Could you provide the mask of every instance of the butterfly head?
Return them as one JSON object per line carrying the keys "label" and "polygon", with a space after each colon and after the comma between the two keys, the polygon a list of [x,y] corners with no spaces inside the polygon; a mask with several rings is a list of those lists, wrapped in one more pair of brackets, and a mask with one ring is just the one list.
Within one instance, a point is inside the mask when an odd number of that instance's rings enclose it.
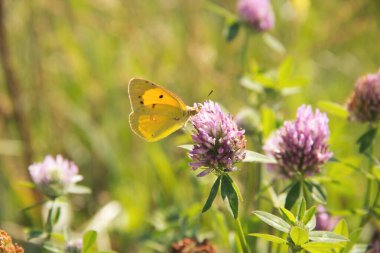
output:
{"label": "butterfly head", "polygon": [[195,106],[195,107],[186,106],[187,112],[189,116],[193,116],[197,114],[199,112],[199,108]]}

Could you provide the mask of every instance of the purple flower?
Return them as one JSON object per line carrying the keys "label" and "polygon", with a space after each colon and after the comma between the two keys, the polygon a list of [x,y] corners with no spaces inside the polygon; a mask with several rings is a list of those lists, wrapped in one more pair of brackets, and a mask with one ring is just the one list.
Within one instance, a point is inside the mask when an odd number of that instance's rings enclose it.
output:
{"label": "purple flower", "polygon": [[356,83],[354,91],[348,101],[347,106],[350,113],[350,119],[362,122],[375,122],[380,120],[380,69],[379,72],[374,74],[369,74],[360,78]]}
{"label": "purple flower", "polygon": [[269,0],[240,0],[237,5],[237,9],[242,19],[248,23],[252,28],[259,32],[263,32],[271,29],[274,25],[274,17],[272,7]]}
{"label": "purple flower", "polygon": [[206,169],[197,175],[199,176],[203,176],[215,170],[219,172],[227,172],[235,170],[234,164],[243,160],[245,157],[246,140],[244,134],[244,130],[239,130],[237,125],[231,115],[222,112],[218,104],[211,101],[206,101],[203,105],[199,103],[200,110],[198,114],[190,118],[190,121],[193,125],[195,129],[192,138],[195,143],[194,148],[188,153],[193,162],[189,163],[193,170],[200,168],[204,168]]}
{"label": "purple flower", "polygon": [[81,181],[84,178],[80,175],[78,175],[78,169],[76,165],[72,162],[65,159],[60,155],[57,155],[55,159],[50,155],[45,157],[44,161],[39,163],[35,163],[29,166],[29,172],[33,181],[41,191],[41,192],[51,198],[55,198],[60,196],[66,193],[69,187],[77,182]]}
{"label": "purple flower", "polygon": [[321,165],[325,163],[334,155],[329,151],[327,142],[329,137],[328,119],[326,115],[317,109],[314,114],[311,106],[302,105],[297,112],[297,117],[295,121],[286,121],[283,127],[278,130],[275,135],[268,140],[264,147],[265,152],[277,160],[277,164],[268,168],[279,169],[280,174],[286,177],[291,178],[299,176],[309,176],[319,171]]}
{"label": "purple flower", "polygon": [[320,205],[317,207],[316,222],[316,230],[331,231],[333,230],[338,223],[339,222],[339,218],[337,217],[333,217],[328,214],[327,211],[324,206]]}
{"label": "purple flower", "polygon": [[82,239],[73,239],[75,240],[71,240],[66,243],[65,250],[64,252],[67,253],[82,253],[83,243]]}

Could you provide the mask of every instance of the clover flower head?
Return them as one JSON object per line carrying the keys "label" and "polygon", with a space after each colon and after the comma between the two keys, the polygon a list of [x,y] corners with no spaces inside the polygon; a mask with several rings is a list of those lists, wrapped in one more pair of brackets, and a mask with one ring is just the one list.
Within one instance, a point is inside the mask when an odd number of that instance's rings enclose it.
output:
{"label": "clover flower head", "polygon": [[192,134],[192,138],[195,143],[192,150],[188,154],[193,161],[189,165],[195,170],[199,168],[204,168],[206,169],[197,175],[199,176],[203,176],[215,170],[222,172],[228,172],[236,170],[234,164],[241,161],[245,158],[246,150],[246,139],[244,135],[244,130],[239,130],[237,125],[230,114],[223,113],[219,105],[211,101],[207,101],[203,104],[199,104],[200,109],[198,114],[190,118],[190,121],[194,127],[194,133]]}
{"label": "clover flower head", "polygon": [[83,240],[81,239],[74,239],[72,240],[71,240],[66,243],[65,250],[64,252],[67,253],[80,253],[82,252],[83,244]]}
{"label": "clover flower head", "polygon": [[316,224],[316,230],[328,231],[332,231],[338,223],[340,219],[338,218],[340,217],[335,217],[328,214],[326,209],[323,205],[319,205],[318,207],[317,205]]}
{"label": "clover flower head", "polygon": [[15,243],[12,242],[12,237],[5,231],[0,229],[0,252],[8,253],[24,253],[24,249],[20,246]]}
{"label": "clover flower head", "polygon": [[269,0],[240,0],[237,5],[237,9],[242,19],[248,23],[252,28],[258,32],[263,32],[273,28],[274,24],[274,17],[272,8],[271,4]]}
{"label": "clover flower head", "polygon": [[353,92],[348,101],[347,106],[350,114],[349,119],[362,122],[376,122],[380,120],[380,69],[379,72],[374,74],[368,74],[360,78],[356,83],[355,88]]}
{"label": "clover flower head", "polygon": [[176,242],[171,245],[171,253],[194,253],[198,252],[207,253],[216,253],[216,251],[212,244],[207,240],[202,241],[204,242],[199,242],[198,240],[191,238],[184,238]]}
{"label": "clover flower head", "polygon": [[57,155],[55,159],[50,155],[45,157],[43,161],[39,163],[35,163],[29,166],[29,172],[33,181],[41,191],[42,193],[51,198],[55,198],[60,196],[66,193],[70,186],[82,180],[84,178],[80,175],[78,175],[78,169],[74,162],[64,159],[61,155]]}
{"label": "clover flower head", "polygon": [[271,138],[269,138],[264,147],[266,154],[276,159],[278,164],[269,166],[270,169],[274,169],[284,176],[290,178],[300,175],[305,176],[309,176],[320,171],[320,166],[325,163],[334,155],[329,151],[327,142],[329,137],[328,119],[326,114],[322,113],[317,109],[314,114],[311,106],[302,105],[297,112],[297,116],[295,121],[286,121],[283,127],[278,130]]}

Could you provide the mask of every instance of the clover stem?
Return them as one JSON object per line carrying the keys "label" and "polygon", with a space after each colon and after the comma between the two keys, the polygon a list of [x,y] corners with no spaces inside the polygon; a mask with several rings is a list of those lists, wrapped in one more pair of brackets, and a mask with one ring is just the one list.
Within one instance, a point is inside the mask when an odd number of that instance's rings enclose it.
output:
{"label": "clover stem", "polygon": [[235,219],[236,231],[238,234],[239,239],[242,249],[244,253],[251,253],[250,249],[249,248],[245,237],[244,234],[240,221],[239,217],[238,217]]}
{"label": "clover stem", "polygon": [[[363,207],[367,212],[367,214],[362,217],[360,224],[362,226],[364,226],[368,221],[371,217],[372,208],[370,204],[371,202],[372,188],[373,188],[372,184],[372,180],[373,179],[369,178],[367,180],[365,196]],[[367,156],[366,154],[368,161],[368,166],[367,170],[370,175],[373,175],[373,161],[372,157],[373,151],[373,144],[371,144],[371,145],[368,149]],[[375,205],[376,200],[375,198],[374,205]],[[374,197],[377,198],[379,197]]]}
{"label": "clover stem", "polygon": [[249,27],[244,27],[245,29],[244,34],[244,38],[242,47],[241,52],[241,61],[242,75],[245,75],[245,71],[246,72],[248,67],[249,67],[248,61],[249,43],[250,32],[248,28]]}

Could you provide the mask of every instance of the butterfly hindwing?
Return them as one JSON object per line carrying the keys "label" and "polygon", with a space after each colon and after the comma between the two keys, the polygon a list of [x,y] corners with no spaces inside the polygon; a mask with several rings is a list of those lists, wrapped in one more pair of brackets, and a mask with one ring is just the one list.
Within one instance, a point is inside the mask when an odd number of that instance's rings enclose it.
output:
{"label": "butterfly hindwing", "polygon": [[130,114],[130,124],[133,131],[140,136],[148,141],[156,141],[161,139],[167,136],[177,130],[183,127],[189,116],[187,113],[185,113],[179,108],[168,105],[162,105],[158,104],[160,105],[156,105],[154,110],[150,109],[146,107],[140,107]]}

